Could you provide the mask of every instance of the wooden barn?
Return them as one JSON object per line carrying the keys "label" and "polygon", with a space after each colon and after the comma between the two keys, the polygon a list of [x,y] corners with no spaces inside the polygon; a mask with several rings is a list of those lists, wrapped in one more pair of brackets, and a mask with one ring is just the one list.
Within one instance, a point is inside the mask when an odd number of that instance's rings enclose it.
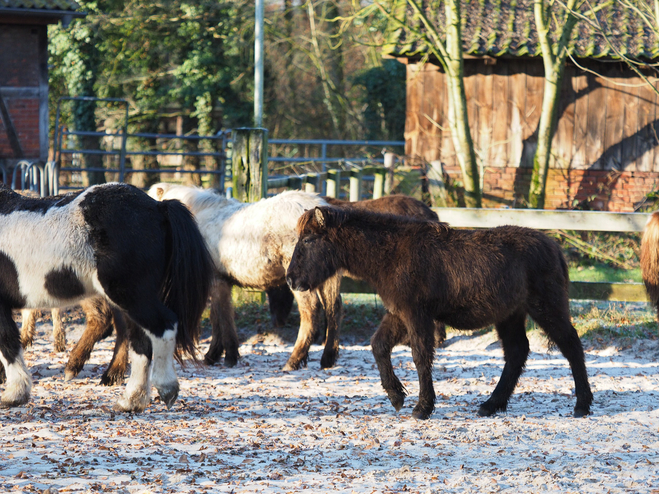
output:
{"label": "wooden barn", "polygon": [[74,0],[0,0],[0,166],[9,172],[19,160],[38,161],[45,162],[48,158],[48,75],[47,26],[61,21],[67,25],[73,17],[86,15],[76,11],[80,7]]}
{"label": "wooden barn", "polygon": [[[648,193],[659,189],[659,119],[657,94],[626,64],[620,61],[619,53],[638,60],[659,63],[659,43],[652,30],[640,21],[635,13],[614,2],[598,13],[598,19],[610,32],[609,41],[581,21],[575,29],[575,43],[572,60],[568,60],[560,100],[558,129],[552,145],[553,156],[547,184],[546,208],[575,208],[618,211],[631,211],[640,205]],[[523,206],[528,195],[543,95],[544,69],[536,34],[532,0],[462,0],[463,42],[465,57],[465,81],[471,131],[482,169],[484,207]],[[389,34],[388,54],[407,64],[406,155],[441,164],[444,172],[454,181],[462,180],[449,131],[445,75],[436,60],[426,58],[425,48],[401,28]],[[443,25],[443,3],[433,0],[424,3],[428,13],[438,25]],[[655,86],[659,86],[656,72],[644,71]],[[401,2],[399,11],[411,19],[412,13]]]}

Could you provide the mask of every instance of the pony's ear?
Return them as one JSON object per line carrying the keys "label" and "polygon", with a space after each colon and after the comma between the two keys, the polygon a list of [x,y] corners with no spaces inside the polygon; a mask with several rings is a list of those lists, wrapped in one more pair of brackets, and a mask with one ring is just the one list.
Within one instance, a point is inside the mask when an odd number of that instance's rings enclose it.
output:
{"label": "pony's ear", "polygon": [[163,188],[162,187],[158,187],[156,190],[156,196],[158,200],[162,200],[162,198],[165,192]]}
{"label": "pony's ear", "polygon": [[327,220],[326,215],[327,211],[318,207],[316,207],[314,211],[314,216],[315,220],[319,227],[323,229],[327,227]]}

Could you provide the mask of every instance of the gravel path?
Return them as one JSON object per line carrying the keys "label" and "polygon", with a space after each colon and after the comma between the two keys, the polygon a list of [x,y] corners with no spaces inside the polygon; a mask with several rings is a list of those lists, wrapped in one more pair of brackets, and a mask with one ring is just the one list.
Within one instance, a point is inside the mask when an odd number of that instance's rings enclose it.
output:
{"label": "gravel path", "polygon": [[[382,391],[370,346],[342,346],[338,368],[319,371],[320,346],[313,345],[309,368],[293,373],[279,372],[292,348],[271,337],[242,346],[239,366],[232,369],[188,366],[179,372],[182,389],[178,403],[169,411],[156,399],[142,415],[115,414],[111,408],[123,388],[107,388],[97,385],[105,364],[110,360],[113,338],[101,343],[77,381],[62,381],[66,355],[52,352],[49,322],[40,323],[36,345],[25,354],[34,379],[32,400],[24,407],[0,411],[0,492],[122,492],[126,493],[195,492],[422,492],[579,492],[659,492],[659,342],[645,339],[624,352],[611,348],[587,352],[587,364],[595,398],[592,416],[575,420],[570,414],[575,403],[572,378],[566,361],[559,353],[547,352],[540,337],[532,338],[533,351],[507,412],[492,418],[477,418],[476,411],[496,384],[503,364],[502,353],[492,333],[451,337],[435,359],[434,376],[438,398],[436,411],[428,421],[418,422],[410,417],[419,390],[409,348],[396,347],[393,358],[396,371],[411,393],[403,410],[396,414]],[[75,323],[68,340],[75,342],[82,328]]]}

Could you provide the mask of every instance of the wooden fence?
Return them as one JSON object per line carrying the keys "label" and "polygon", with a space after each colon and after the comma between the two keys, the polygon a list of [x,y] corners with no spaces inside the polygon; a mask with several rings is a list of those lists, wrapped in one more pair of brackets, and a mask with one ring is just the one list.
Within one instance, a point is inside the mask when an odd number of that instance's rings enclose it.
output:
{"label": "wooden fence", "polygon": [[[488,228],[505,225],[515,225],[544,230],[564,230],[614,232],[641,232],[650,214],[645,213],[618,213],[586,211],[540,210],[518,209],[485,209],[451,208],[433,208],[442,220],[454,227],[475,228]],[[393,156],[385,157],[385,166],[372,166],[348,171],[332,170],[321,173],[310,173],[305,175],[269,178],[263,172],[267,170],[267,156],[262,156],[256,166],[257,174],[250,174],[252,191],[255,181],[261,184],[260,190],[275,189],[300,189],[310,192],[322,193],[326,184],[325,194],[332,197],[338,196],[342,179],[349,179],[349,196],[351,201],[362,200],[362,180],[364,176],[370,175],[374,176],[373,199],[391,192],[393,179]],[[589,282],[570,282],[570,299],[578,299],[620,301],[648,301],[643,283]],[[366,283],[344,278],[341,289],[345,293],[374,293],[373,289]],[[238,173],[245,174],[245,163],[250,161],[247,157],[238,159],[234,156],[233,163],[239,163]],[[261,135],[254,138],[267,144],[267,130],[265,136]],[[234,149],[249,149],[249,146],[242,144],[234,145]],[[250,139],[246,133],[244,139]],[[244,193],[238,197],[246,197]],[[234,187],[238,186],[234,180]]]}

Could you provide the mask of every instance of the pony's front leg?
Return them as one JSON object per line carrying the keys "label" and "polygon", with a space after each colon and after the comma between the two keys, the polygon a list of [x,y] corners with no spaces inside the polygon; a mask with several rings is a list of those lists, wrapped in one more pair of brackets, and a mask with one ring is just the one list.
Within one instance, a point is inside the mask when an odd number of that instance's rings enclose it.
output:
{"label": "pony's front leg", "polygon": [[129,351],[131,364],[131,373],[125,388],[124,396],[115,404],[115,409],[119,411],[130,412],[142,412],[146,407],[150,401],[151,379],[151,366],[153,350],[151,342],[145,333],[131,320],[127,318],[126,323],[129,334],[130,342],[131,347]]}
{"label": "pony's front leg", "polygon": [[377,330],[371,338],[372,351],[374,355],[381,379],[381,383],[396,411],[398,411],[402,408],[407,393],[405,387],[395,375],[391,361],[391,352],[394,347],[405,339],[407,334],[406,327],[398,317],[387,312],[384,316]]}
{"label": "pony's front leg", "polygon": [[336,276],[327,280],[318,291],[319,297],[325,311],[327,331],[324,350],[321,359],[321,369],[329,368],[334,366],[338,357],[339,351],[339,335],[342,316],[342,301],[340,293],[341,276]]}
{"label": "pony's front leg", "polygon": [[4,367],[6,374],[6,384],[5,389],[0,398],[0,406],[5,407],[10,407],[22,405],[28,401],[31,393],[32,381],[23,359],[23,350],[19,331],[12,317],[11,308],[3,306],[0,309],[0,360]]}
{"label": "pony's front leg", "polygon": [[282,370],[286,371],[297,370],[307,362],[309,349],[311,345],[319,323],[322,306],[320,303],[317,292],[315,291],[294,292],[300,314],[300,325],[295,345],[293,350],[287,362]]}

